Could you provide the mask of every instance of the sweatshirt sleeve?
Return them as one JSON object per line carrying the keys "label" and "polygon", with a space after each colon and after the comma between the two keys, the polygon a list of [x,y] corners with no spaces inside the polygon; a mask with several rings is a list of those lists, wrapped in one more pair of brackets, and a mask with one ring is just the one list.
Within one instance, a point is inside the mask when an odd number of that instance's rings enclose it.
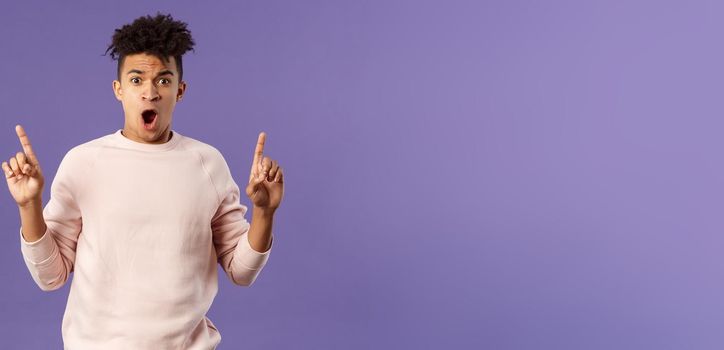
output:
{"label": "sweatshirt sleeve", "polygon": [[75,257],[77,240],[82,226],[82,222],[79,207],[74,198],[73,193],[74,185],[70,171],[74,168],[69,152],[62,160],[51,186],[50,200],[44,208],[43,215],[47,229],[39,240],[32,242],[26,241],[20,227],[20,241],[22,256],[34,282],[44,291],[49,291],[58,289],[64,285],[73,269]]}
{"label": "sweatshirt sleeve", "polygon": [[[226,173],[224,190],[219,194],[222,199],[218,209],[212,219],[211,225],[213,234],[213,240],[219,262],[231,281],[235,284],[242,286],[250,286],[255,280],[267,262],[271,250],[271,246],[266,252],[258,252],[251,247],[248,238],[250,224],[244,217],[248,208],[240,203],[240,190],[237,184],[232,179],[226,163],[222,160]],[[271,240],[273,245],[273,233]]]}

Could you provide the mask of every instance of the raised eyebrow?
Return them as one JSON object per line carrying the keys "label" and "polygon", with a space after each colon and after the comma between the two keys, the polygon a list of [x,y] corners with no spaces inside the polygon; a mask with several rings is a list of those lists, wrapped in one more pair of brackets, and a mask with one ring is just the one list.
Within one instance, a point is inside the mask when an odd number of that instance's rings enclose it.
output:
{"label": "raised eyebrow", "polygon": [[168,70],[166,70],[161,72],[156,76],[159,77],[165,75],[169,75],[173,76],[174,75],[172,71]]}
{"label": "raised eyebrow", "polygon": [[[161,72],[155,77],[159,77],[165,75],[169,75],[173,76],[174,75],[172,71],[169,70],[165,70]],[[135,69],[133,69],[129,71],[128,70],[127,75],[129,75],[135,73],[143,75],[144,73],[145,72]]]}

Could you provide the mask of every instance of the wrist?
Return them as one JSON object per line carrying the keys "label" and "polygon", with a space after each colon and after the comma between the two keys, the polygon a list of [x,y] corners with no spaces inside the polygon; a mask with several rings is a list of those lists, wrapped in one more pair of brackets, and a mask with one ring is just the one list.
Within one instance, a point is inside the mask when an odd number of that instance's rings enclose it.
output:
{"label": "wrist", "polygon": [[37,198],[34,198],[26,202],[22,203],[18,203],[19,208],[21,209],[25,209],[40,206],[42,206],[42,197],[38,196]]}
{"label": "wrist", "polygon": [[261,207],[253,206],[252,211],[252,215],[255,216],[269,217],[273,217],[274,214],[276,210],[275,208]]}

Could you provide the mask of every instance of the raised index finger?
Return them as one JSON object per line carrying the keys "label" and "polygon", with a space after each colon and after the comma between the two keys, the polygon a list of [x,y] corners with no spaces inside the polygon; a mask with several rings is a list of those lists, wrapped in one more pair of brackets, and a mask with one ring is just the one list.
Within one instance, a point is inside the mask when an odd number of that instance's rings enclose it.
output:
{"label": "raised index finger", "polygon": [[264,132],[261,132],[258,137],[258,139],[255,150],[253,162],[254,166],[255,166],[259,163],[262,158],[263,154],[263,149],[265,141],[266,135]]}
{"label": "raised index finger", "polygon": [[30,161],[33,165],[37,165],[38,163],[37,159],[34,153],[29,139],[26,133],[21,125],[16,125],[16,132],[18,136],[24,152]]}

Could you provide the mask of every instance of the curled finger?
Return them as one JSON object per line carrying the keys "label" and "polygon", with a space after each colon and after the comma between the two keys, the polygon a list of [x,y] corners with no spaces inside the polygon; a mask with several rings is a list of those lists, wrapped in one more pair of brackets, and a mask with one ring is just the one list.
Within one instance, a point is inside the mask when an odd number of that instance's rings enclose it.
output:
{"label": "curled finger", "polygon": [[274,179],[273,182],[279,183],[283,183],[283,176],[282,169],[280,166],[277,171]]}
{"label": "curled finger", "polygon": [[268,175],[271,167],[272,162],[271,158],[268,157],[264,157],[262,161],[262,174],[264,175]]}
{"label": "curled finger", "polygon": [[22,175],[22,174],[18,166],[18,163],[16,158],[11,158],[9,162],[9,163],[14,175],[21,179]]}
{"label": "curled finger", "polygon": [[34,175],[34,169],[32,165],[28,163],[26,163],[21,169],[25,175],[32,176]]}
{"label": "curled finger", "polygon": [[14,174],[7,162],[3,162],[2,165],[2,169],[5,175],[6,179],[8,179],[14,176]]}
{"label": "curled finger", "polygon": [[271,168],[270,168],[267,179],[268,181],[272,181],[274,180],[279,167],[278,162],[274,160],[272,160]]}
{"label": "curled finger", "polygon": [[16,158],[18,162],[18,166],[21,172],[24,172],[25,166],[27,163],[27,159],[26,155],[22,152],[17,152],[15,158]]}

